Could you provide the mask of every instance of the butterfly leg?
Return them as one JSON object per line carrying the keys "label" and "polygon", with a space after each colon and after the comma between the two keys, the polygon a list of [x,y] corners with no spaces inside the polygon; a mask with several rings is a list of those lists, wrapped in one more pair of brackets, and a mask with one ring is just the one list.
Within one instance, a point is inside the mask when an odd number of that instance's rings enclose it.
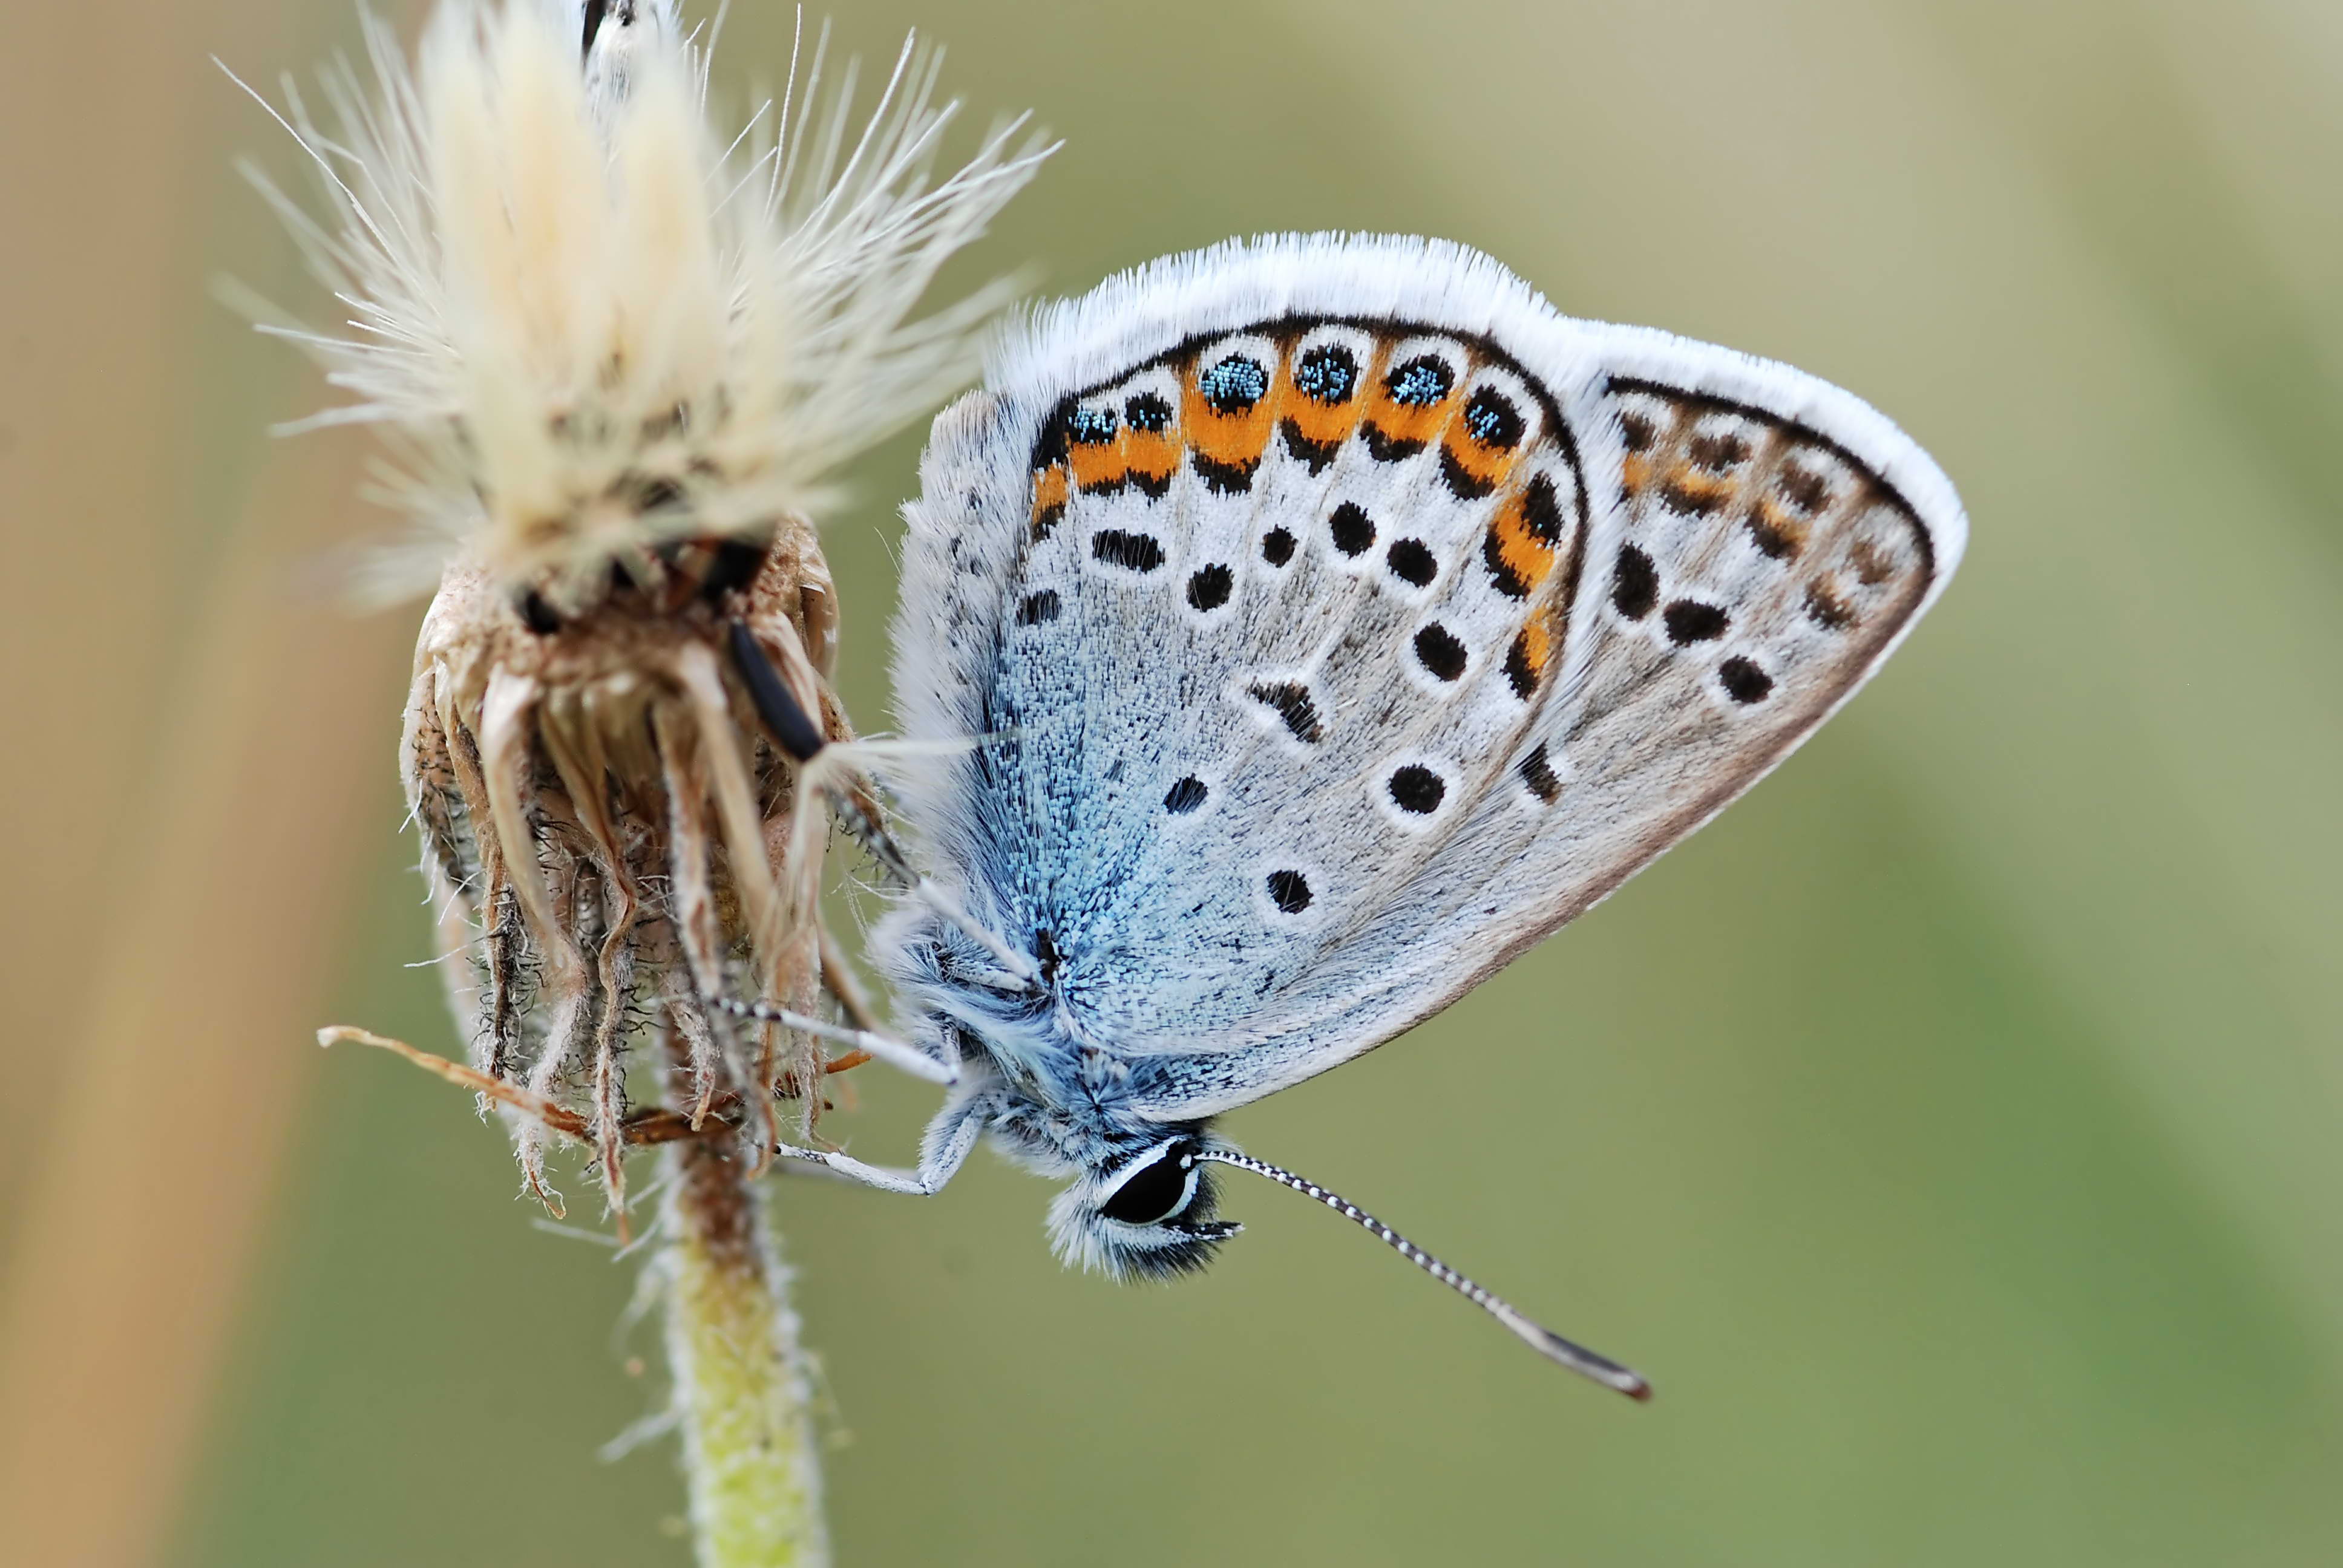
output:
{"label": "butterfly leg", "polygon": [[[827,789],[830,802],[844,829],[900,885],[977,943],[1019,983],[1030,986],[1038,976],[1033,963],[974,919],[953,894],[917,872],[880,817],[877,803],[859,779]],[[730,624],[729,637],[733,662],[766,729],[791,759],[802,767],[829,743],[819,724],[796,698],[747,627],[737,619]]]}
{"label": "butterfly leg", "polygon": [[979,1093],[947,1107],[930,1129],[917,1170],[873,1166],[835,1151],[821,1151],[777,1144],[772,1151],[776,1157],[813,1165],[842,1179],[896,1194],[930,1196],[945,1186],[961,1167],[999,1107],[990,1094]]}
{"label": "butterfly leg", "polygon": [[956,1065],[940,1061],[910,1043],[874,1031],[832,1024],[818,1018],[763,1003],[743,1001],[729,996],[719,995],[709,999],[718,1009],[748,1020],[777,1024],[820,1038],[840,1041],[911,1075],[946,1086],[959,1081]]}

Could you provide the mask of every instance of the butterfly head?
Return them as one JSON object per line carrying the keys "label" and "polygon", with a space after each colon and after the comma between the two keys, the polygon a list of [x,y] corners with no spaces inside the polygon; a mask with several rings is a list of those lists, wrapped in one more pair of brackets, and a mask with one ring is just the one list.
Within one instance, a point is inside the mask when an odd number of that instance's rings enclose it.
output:
{"label": "butterfly head", "polygon": [[1209,1263],[1221,1243],[1242,1229],[1238,1223],[1212,1219],[1218,1197],[1205,1162],[1206,1136],[1193,1130],[1181,1130],[1135,1146],[1115,1146],[1056,1198],[1050,1211],[1049,1227],[1053,1248],[1063,1261],[1124,1279],[1162,1279],[1201,1270]]}

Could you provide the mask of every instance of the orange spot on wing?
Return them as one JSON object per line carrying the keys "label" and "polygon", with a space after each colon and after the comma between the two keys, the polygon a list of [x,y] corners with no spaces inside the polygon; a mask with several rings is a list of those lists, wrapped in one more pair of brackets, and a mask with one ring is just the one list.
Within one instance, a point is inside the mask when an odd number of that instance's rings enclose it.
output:
{"label": "orange spot on wing", "polygon": [[1322,402],[1302,393],[1292,381],[1293,360],[1290,355],[1277,383],[1282,418],[1292,426],[1303,440],[1314,446],[1327,447],[1337,446],[1348,438],[1357,427],[1365,405],[1363,387],[1354,385],[1350,397],[1339,403]]}
{"label": "orange spot on wing", "polygon": [[1554,551],[1542,545],[1510,522],[1510,514],[1503,514],[1491,525],[1494,548],[1513,580],[1533,590],[1553,568]]}
{"label": "orange spot on wing", "polygon": [[1122,434],[1124,460],[1131,481],[1138,482],[1151,494],[1160,494],[1177,469],[1182,454],[1178,426],[1169,424],[1162,431],[1150,431],[1126,427]]}
{"label": "orange spot on wing", "polygon": [[1623,488],[1627,498],[1632,500],[1639,496],[1653,483],[1654,455],[1660,447],[1664,431],[1656,411],[1647,407],[1633,407],[1621,410],[1620,417],[1624,450],[1623,468]]}
{"label": "orange spot on wing", "polygon": [[1661,486],[1661,500],[1672,509],[1681,513],[1705,518],[1722,510],[1731,503],[1739,487],[1733,479],[1718,477],[1690,462],[1680,462],[1671,467]]}
{"label": "orange spot on wing", "polygon": [[1753,540],[1764,554],[1775,559],[1794,558],[1805,548],[1812,528],[1805,520],[1792,516],[1788,510],[1762,497],[1751,505],[1745,523]]}
{"label": "orange spot on wing", "polygon": [[1549,485],[1541,492],[1538,481],[1515,490],[1502,505],[1489,527],[1487,548],[1490,566],[1523,594],[1534,591],[1554,569],[1559,558],[1564,528]]}
{"label": "orange spot on wing", "polygon": [[1063,514],[1070,492],[1068,471],[1064,464],[1054,464],[1035,473],[1031,528],[1034,538],[1039,538],[1047,534]]}
{"label": "orange spot on wing", "polygon": [[1457,374],[1444,397],[1436,401],[1418,404],[1401,403],[1391,395],[1389,381],[1395,367],[1391,345],[1379,345],[1368,384],[1365,417],[1388,445],[1421,448],[1438,437],[1454,414],[1462,402],[1463,374]]}
{"label": "orange spot on wing", "polygon": [[1068,449],[1074,487],[1080,492],[1088,493],[1115,488],[1123,482],[1127,468],[1121,438],[1119,435],[1112,439],[1093,444],[1070,440]]}
{"label": "orange spot on wing", "polygon": [[1262,456],[1280,415],[1287,406],[1285,377],[1272,374],[1262,397],[1247,410],[1226,414],[1213,407],[1198,388],[1198,372],[1207,367],[1192,363],[1183,376],[1180,419],[1187,447],[1222,469],[1250,472]]}
{"label": "orange spot on wing", "polygon": [[1453,467],[1465,477],[1473,491],[1483,495],[1492,492],[1510,477],[1521,457],[1522,447],[1507,449],[1490,447],[1475,439],[1462,420],[1450,425],[1443,438],[1443,457]]}
{"label": "orange spot on wing", "polygon": [[1525,659],[1534,676],[1542,679],[1549,666],[1554,649],[1554,634],[1546,614],[1534,615],[1524,625],[1522,633],[1523,647]]}
{"label": "orange spot on wing", "polygon": [[1651,475],[1651,463],[1648,457],[1640,454],[1631,453],[1625,457],[1623,467],[1623,487],[1625,494],[1631,499],[1640,495],[1649,483]]}
{"label": "orange spot on wing", "polygon": [[1514,695],[1524,700],[1532,699],[1544,683],[1560,642],[1564,610],[1558,602],[1535,611],[1522,624],[1507,651],[1503,670]]}

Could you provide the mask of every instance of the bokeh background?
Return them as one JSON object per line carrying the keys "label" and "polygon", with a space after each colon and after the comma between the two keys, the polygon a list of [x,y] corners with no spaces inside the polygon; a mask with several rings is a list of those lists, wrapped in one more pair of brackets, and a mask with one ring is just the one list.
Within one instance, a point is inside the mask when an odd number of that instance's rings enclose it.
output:
{"label": "bokeh background", "polygon": [[[1282,1192],[1229,1182],[1249,1233],[1204,1280],[1135,1290],[1059,1272],[1039,1235],[1048,1188],[987,1158],[933,1203],[792,1182],[774,1195],[825,1380],[840,1560],[850,1563],[2315,1564],[2343,1561],[2343,14],[2316,0],[1754,0],[1412,5],[1391,0],[1222,0],[1168,7],[879,0],[839,19],[840,39],[882,60],[910,25],[940,35],[976,116],[1031,106],[1068,144],[968,271],[1031,263],[1052,289],[1237,232],[1325,226],[1438,233],[1489,248],[1576,314],[1660,325],[1799,363],[1872,398],[1938,455],[1972,510],[1974,548],[1947,599],[1862,700],[1749,799],[1590,917],[1406,1040],[1230,1121],[1240,1141],[1347,1191],[1559,1325],[1650,1372],[1662,1397],[1639,1410],[1551,1371],[1352,1231]],[[352,499],[363,444],[261,434],[323,396],[307,369],[212,302],[216,274],[320,309],[233,158],[297,174],[294,149],[206,60],[267,83],[347,42],[352,14],[308,0],[89,0],[11,7],[0,64],[0,704],[6,900],[0,903],[0,1559],[128,1568],[683,1563],[672,1447],[597,1455],[659,1397],[652,1336],[628,1318],[634,1264],[535,1222],[501,1139],[448,1090],[384,1057],[317,1052],[314,1024],[357,1020],[451,1051],[396,799],[392,743],[417,608],[364,619],[337,608],[314,563],[379,520]],[[913,483],[915,437],[874,454],[829,542],[848,610],[844,690],[867,726],[883,722],[894,505]],[[786,63],[790,13],[776,0],[737,0],[718,70],[738,103]],[[909,1152],[930,1092],[859,1073],[858,1151]]]}

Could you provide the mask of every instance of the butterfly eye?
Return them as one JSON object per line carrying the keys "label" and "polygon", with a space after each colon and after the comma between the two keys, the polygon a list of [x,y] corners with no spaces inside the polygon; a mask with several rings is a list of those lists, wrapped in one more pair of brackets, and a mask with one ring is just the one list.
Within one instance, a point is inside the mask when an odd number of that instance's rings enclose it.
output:
{"label": "butterfly eye", "polygon": [[1097,1211],[1107,1219],[1131,1225],[1153,1225],[1168,1220],[1186,1208],[1198,1181],[1193,1153],[1187,1145],[1172,1145],[1127,1177]]}

